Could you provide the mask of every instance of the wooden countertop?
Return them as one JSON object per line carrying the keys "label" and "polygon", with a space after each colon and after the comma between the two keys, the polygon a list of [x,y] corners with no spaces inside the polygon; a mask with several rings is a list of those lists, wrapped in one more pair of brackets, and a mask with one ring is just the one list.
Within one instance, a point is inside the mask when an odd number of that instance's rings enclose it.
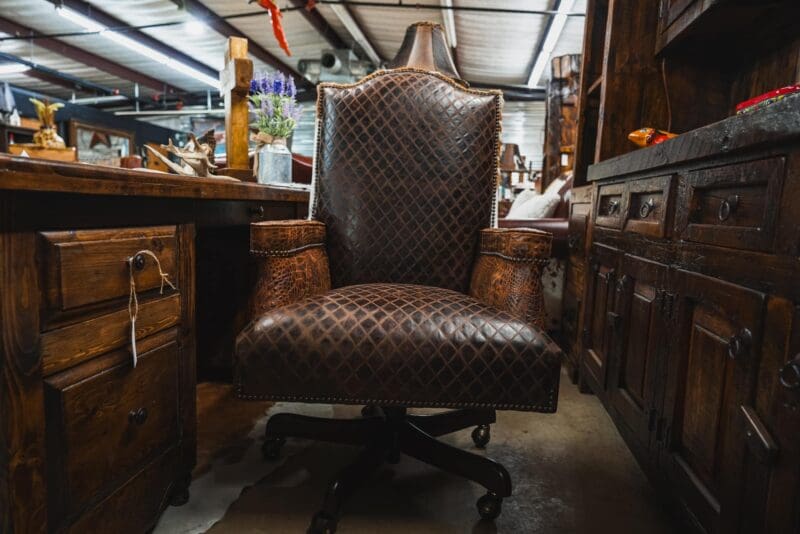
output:
{"label": "wooden countertop", "polygon": [[250,183],[208,178],[196,178],[156,172],[126,169],[87,164],[58,162],[0,154],[0,190],[10,190],[101,195],[220,200],[307,202],[310,193]]}
{"label": "wooden countertop", "polygon": [[800,94],[787,96],[782,100],[759,110],[741,115],[735,115],[695,130],[690,131],[657,145],[636,150],[589,166],[587,180],[592,181],[605,179],[718,155],[731,153],[760,145],[777,145],[800,137]]}

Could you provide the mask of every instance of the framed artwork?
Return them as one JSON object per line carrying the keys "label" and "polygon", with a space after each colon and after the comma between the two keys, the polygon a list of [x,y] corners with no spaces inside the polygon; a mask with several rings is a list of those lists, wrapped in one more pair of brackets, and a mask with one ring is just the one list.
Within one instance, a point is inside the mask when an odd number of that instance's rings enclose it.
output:
{"label": "framed artwork", "polygon": [[76,148],[78,161],[95,164],[107,165],[116,167],[120,166],[120,159],[132,154],[134,150],[134,133],[127,131],[113,129],[81,122],[73,119],[69,121],[69,135],[70,143]]}

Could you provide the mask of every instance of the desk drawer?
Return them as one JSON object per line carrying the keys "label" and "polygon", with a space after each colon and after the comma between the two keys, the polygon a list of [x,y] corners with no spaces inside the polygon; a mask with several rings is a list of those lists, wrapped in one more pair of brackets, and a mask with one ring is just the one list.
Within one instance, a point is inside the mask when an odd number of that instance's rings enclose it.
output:
{"label": "desk drawer", "polygon": [[625,208],[624,202],[625,184],[611,184],[599,186],[595,221],[597,226],[621,230],[624,218]]}
{"label": "desk drawer", "polygon": [[[62,312],[105,301],[127,297],[130,289],[127,259],[142,250],[149,250],[156,254],[164,271],[175,281],[177,260],[176,226],[134,228],[47,232],[40,233],[43,239],[43,275],[46,292],[46,306],[52,312]],[[136,265],[135,281],[138,293],[161,288],[161,279],[156,263],[150,256],[142,255],[141,262]]]}
{"label": "desk drawer", "polygon": [[681,239],[732,248],[767,251],[772,250],[779,205],[780,191],[782,186],[785,164],[783,156],[767,159],[693,171],[689,173],[679,203],[683,208],[676,217],[676,231]]}
{"label": "desk drawer", "polygon": [[671,193],[672,187],[672,176],[664,176],[628,183],[628,204],[629,208],[626,212],[626,221],[624,227],[625,231],[637,233],[652,237],[661,238],[665,237],[667,232],[667,219],[672,207]]}
{"label": "desk drawer", "polygon": [[48,487],[51,502],[50,515],[57,525],[59,520],[79,513],[96,498],[110,493],[147,463],[180,441],[179,412],[179,369],[180,349],[175,339],[175,329],[140,341],[141,355],[136,369],[131,367],[130,352],[124,350],[91,360],[79,366],[45,380],[48,450]]}

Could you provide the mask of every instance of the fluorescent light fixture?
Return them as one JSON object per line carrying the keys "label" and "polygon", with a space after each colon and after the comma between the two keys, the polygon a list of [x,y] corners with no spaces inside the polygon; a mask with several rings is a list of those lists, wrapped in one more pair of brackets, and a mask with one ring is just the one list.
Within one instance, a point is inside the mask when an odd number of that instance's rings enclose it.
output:
{"label": "fluorescent light fixture", "polygon": [[536,87],[543,74],[544,70],[549,62],[550,57],[559,39],[567,20],[567,14],[571,12],[575,0],[561,0],[557,12],[554,16],[541,50],[535,61],[531,74],[527,82],[527,86],[531,88]]}
{"label": "fluorescent light fixture", "polygon": [[440,4],[445,9],[442,9],[442,16],[447,39],[451,48],[457,48],[457,43],[453,7],[453,0],[440,0]]}
{"label": "fluorescent light fixture", "polygon": [[193,68],[133,39],[112,30],[92,19],[64,6],[58,6],[55,11],[62,17],[91,32],[96,32],[100,35],[145,57],[171,68],[176,71],[202,82],[215,88],[219,88],[219,80]]}
{"label": "fluorescent light fixture", "polygon": [[18,63],[4,63],[0,65],[0,75],[18,74],[23,73],[31,69],[30,67],[24,64]]}

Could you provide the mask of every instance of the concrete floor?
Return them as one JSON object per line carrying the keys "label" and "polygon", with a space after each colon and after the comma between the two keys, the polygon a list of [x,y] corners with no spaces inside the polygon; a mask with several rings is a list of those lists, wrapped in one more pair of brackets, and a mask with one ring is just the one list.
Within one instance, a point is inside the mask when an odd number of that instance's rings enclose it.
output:
{"label": "concrete floor", "polygon": [[[485,491],[474,483],[446,474],[408,457],[395,466],[386,466],[347,502],[338,530],[342,533],[550,533],[677,533],[677,526],[664,510],[596,397],[580,394],[564,375],[557,414],[551,415],[500,411],[486,454],[504,464],[511,474],[514,485],[514,495],[503,502],[503,514],[493,523],[480,521],[474,503]],[[193,483],[190,506],[170,510],[156,532],[173,534],[205,531],[216,534],[269,533],[303,533],[322,500],[327,482],[356,455],[356,448],[296,440],[288,442],[282,460],[273,465],[263,465],[257,454],[259,432],[264,423],[263,418],[248,440],[249,452],[237,460],[229,458]],[[293,405],[275,405],[270,412],[286,410],[343,416],[358,414],[358,408]],[[240,483],[241,493],[222,500],[213,495],[223,478],[233,490]],[[467,430],[445,439],[458,446],[474,450]],[[230,469],[247,474],[251,479],[231,483]],[[208,518],[198,523],[196,515],[203,512]],[[241,465],[252,462],[252,469]],[[208,511],[216,506],[216,514]]]}

